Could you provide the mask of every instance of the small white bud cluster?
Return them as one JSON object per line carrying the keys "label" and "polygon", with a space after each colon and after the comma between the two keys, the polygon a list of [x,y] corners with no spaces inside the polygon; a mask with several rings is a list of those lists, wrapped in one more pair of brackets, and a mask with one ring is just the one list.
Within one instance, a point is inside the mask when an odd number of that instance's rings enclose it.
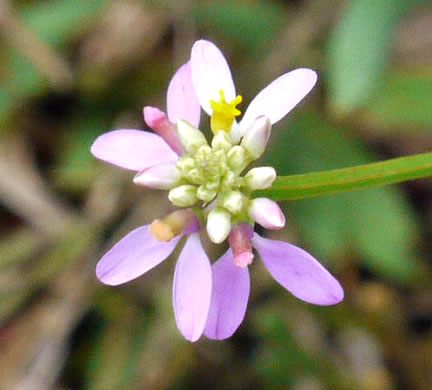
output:
{"label": "small white bud cluster", "polygon": [[202,132],[184,120],[178,120],[177,125],[178,137],[187,153],[175,164],[161,164],[138,173],[134,180],[138,184],[153,188],[170,190],[168,196],[169,200],[177,207],[190,207],[202,201],[204,206],[210,205],[202,211],[207,220],[206,226],[209,237],[214,243],[220,243],[228,237],[232,224],[257,222],[266,227],[277,229],[284,224],[283,216],[275,203],[263,198],[251,200],[251,195],[253,191],[267,188],[271,186],[276,177],[276,171],[271,167],[260,167],[251,169],[243,177],[241,174],[249,163],[259,158],[264,152],[271,130],[270,120],[263,116],[257,118],[246,132],[241,140],[238,136],[234,142],[232,135],[224,131],[217,131],[209,145]]}

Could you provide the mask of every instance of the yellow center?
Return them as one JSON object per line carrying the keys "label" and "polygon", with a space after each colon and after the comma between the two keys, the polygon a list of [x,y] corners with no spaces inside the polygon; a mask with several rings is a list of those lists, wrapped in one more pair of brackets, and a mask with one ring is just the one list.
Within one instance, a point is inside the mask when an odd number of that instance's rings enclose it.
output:
{"label": "yellow center", "polygon": [[211,129],[215,135],[219,131],[224,131],[230,133],[235,117],[240,115],[242,113],[235,107],[242,102],[242,96],[238,95],[235,99],[230,102],[226,102],[223,90],[221,88],[220,93],[220,101],[210,100],[210,105],[213,111],[211,118]]}

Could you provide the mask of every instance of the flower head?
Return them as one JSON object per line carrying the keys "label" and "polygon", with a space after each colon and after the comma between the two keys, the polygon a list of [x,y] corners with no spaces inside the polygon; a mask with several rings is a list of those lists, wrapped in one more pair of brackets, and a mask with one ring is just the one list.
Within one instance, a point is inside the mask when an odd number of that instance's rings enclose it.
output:
{"label": "flower head", "polygon": [[[201,39],[194,44],[190,61],[178,70],[170,84],[167,96],[167,115],[158,109],[148,106],[144,108],[145,121],[157,134],[134,130],[119,130],[104,134],[96,140],[92,147],[92,153],[98,158],[124,168],[138,171],[133,182],[153,189],[168,190],[168,198],[172,204],[180,209],[163,218],[133,231],[113,247],[97,264],[97,276],[104,284],[117,285],[136,278],[166,259],[174,249],[182,236],[189,236],[177,263],[174,279],[173,296],[175,317],[180,330],[187,339],[195,342],[204,332],[208,338],[222,339],[232,335],[244,318],[250,287],[248,267],[253,263],[255,248],[272,276],[295,296],[307,302],[323,305],[337,304],[343,297],[343,291],[336,279],[310,255],[301,249],[287,243],[265,239],[252,231],[255,222],[268,229],[279,230],[285,225],[285,218],[277,203],[269,199],[253,197],[253,191],[270,187],[277,176],[273,167],[257,167],[246,171],[247,166],[263,154],[271,132],[271,126],[282,118],[306,96],[316,82],[316,73],[309,69],[298,69],[280,76],[254,98],[239,123],[241,96],[236,96],[231,73],[225,57],[213,43]],[[199,240],[199,229],[204,225],[212,243],[219,244],[228,239],[230,247],[227,253],[211,266]],[[200,105],[209,116],[213,138],[209,143],[198,127],[200,116]]]}

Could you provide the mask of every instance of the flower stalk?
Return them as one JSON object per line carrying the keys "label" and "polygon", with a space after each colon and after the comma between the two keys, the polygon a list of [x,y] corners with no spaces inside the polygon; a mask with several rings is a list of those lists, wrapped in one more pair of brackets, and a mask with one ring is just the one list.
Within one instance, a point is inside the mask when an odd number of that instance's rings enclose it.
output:
{"label": "flower stalk", "polygon": [[432,176],[432,153],[424,153],[417,155],[392,159],[382,162],[372,163],[354,167],[298,175],[286,176],[280,176],[276,179],[271,188],[255,192],[253,196],[258,197],[267,197],[279,201],[283,201],[315,197],[355,190],[398,183]]}

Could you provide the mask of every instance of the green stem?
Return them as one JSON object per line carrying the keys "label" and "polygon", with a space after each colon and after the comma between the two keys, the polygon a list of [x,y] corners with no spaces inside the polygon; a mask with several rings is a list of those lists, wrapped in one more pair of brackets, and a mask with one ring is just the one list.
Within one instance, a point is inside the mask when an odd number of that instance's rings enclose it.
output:
{"label": "green stem", "polygon": [[255,192],[253,197],[266,197],[280,201],[307,198],[372,187],[379,186],[432,176],[432,153],[425,153],[417,155],[393,159],[388,161],[368,164],[354,167],[306,174],[278,177],[271,188]]}

